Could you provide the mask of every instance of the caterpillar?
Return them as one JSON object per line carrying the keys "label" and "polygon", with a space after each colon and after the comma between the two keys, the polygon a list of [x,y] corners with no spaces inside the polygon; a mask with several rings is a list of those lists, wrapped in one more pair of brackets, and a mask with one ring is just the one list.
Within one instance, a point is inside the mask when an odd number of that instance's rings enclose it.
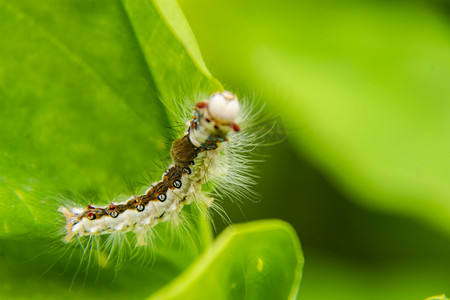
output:
{"label": "caterpillar", "polygon": [[[227,190],[239,195],[244,195],[249,190],[248,185],[254,182],[251,175],[247,174],[251,168],[243,155],[238,154],[236,150],[245,142],[251,148],[254,135],[242,131],[239,124],[241,119],[245,114],[237,97],[229,91],[214,93],[207,99],[196,104],[192,118],[187,124],[185,135],[173,141],[170,152],[172,163],[163,174],[161,180],[155,183],[141,195],[133,196],[125,201],[102,206],[91,204],[86,208],[61,206],[57,210],[64,215],[65,220],[63,241],[69,243],[84,236],[94,237],[109,234],[126,234],[132,231],[136,236],[137,246],[147,245],[149,234],[157,224],[177,218],[183,206],[190,204],[195,201],[207,207],[211,206],[212,198],[202,190],[202,185],[210,181],[224,181],[227,176],[223,176],[223,170],[228,170],[238,183],[234,185],[222,184]],[[227,162],[220,159],[224,151],[233,152],[234,164],[242,166],[240,170],[236,171],[229,167]],[[235,143],[235,147],[225,147],[231,137]]]}

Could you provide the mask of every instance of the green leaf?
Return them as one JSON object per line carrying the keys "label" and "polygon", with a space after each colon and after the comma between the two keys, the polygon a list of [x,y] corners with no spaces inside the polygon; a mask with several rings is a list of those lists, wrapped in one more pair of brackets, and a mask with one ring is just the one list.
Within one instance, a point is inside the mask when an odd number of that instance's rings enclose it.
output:
{"label": "green leaf", "polygon": [[[220,80],[238,85],[262,86],[265,98],[282,117],[298,152],[306,155],[361,204],[373,208],[415,217],[450,233],[450,95],[450,43],[449,39],[450,27],[444,14],[433,4],[422,2],[413,4],[404,2],[352,1],[337,2],[327,1],[284,1],[282,6],[275,2],[243,1],[228,1],[220,4],[221,14],[210,14],[219,7],[212,1],[185,1],[186,12],[212,68]],[[222,40],[232,41],[223,47]]]}
{"label": "green leaf", "polygon": [[[0,203],[4,217],[0,222],[0,237],[27,233],[48,235],[48,229],[54,228],[58,194],[70,193],[93,202],[107,202],[120,193],[131,194],[148,183],[138,179],[145,171],[155,167],[152,161],[158,161],[162,152],[167,153],[169,119],[159,98],[169,105],[201,91],[211,93],[221,85],[211,77],[202,62],[194,39],[188,30],[175,30],[187,23],[180,12],[161,16],[158,4],[148,1],[49,1],[41,3],[33,1],[0,1],[0,7],[2,44],[0,48],[0,141]],[[177,12],[179,8],[174,1],[165,1],[164,11]],[[153,177],[158,181],[160,174],[159,169]]]}
{"label": "green leaf", "polygon": [[[0,294],[7,299],[44,299],[79,298],[116,299],[145,298],[178,276],[209,246],[211,239],[209,220],[192,204],[182,211],[190,219],[189,231],[173,237],[174,229],[169,223],[158,224],[154,240],[149,247],[132,253],[124,246],[117,262],[107,260],[109,253],[98,246],[93,238],[83,249],[76,243],[72,248],[65,248],[57,231],[64,227],[56,208],[70,199],[95,203],[107,203],[119,194],[132,194],[149,185],[152,180],[140,181],[141,174],[152,167],[154,161],[160,162],[160,153],[169,152],[166,146],[172,133],[167,128],[178,124],[170,123],[169,112],[179,106],[184,97],[191,97],[200,92],[211,93],[222,88],[205,67],[193,36],[175,1],[87,1],[68,1],[50,0],[42,2],[0,0],[0,109],[0,206],[2,217],[0,224]],[[239,226],[226,233],[206,256],[211,258],[210,270],[220,267],[226,274],[235,276],[233,294],[295,296],[300,281],[302,260],[300,246],[295,232],[285,224],[273,221]],[[203,291],[202,285],[191,286],[193,280],[188,280],[189,292],[194,295]],[[216,286],[216,291],[228,295],[228,287]],[[199,266],[198,275],[206,275],[206,266]],[[238,257],[252,261],[236,261],[230,266],[226,265]],[[159,180],[162,170],[156,170],[153,180]],[[245,276],[240,275],[241,267],[245,267]]]}
{"label": "green leaf", "polygon": [[[0,1],[0,167],[0,251],[1,277],[0,294],[9,299],[19,298],[52,299],[87,297],[125,299],[146,297],[175,277],[193,261],[212,241],[209,220],[191,205],[183,211],[190,219],[191,233],[177,239],[172,237],[175,231],[168,223],[157,225],[157,234],[151,247],[137,253],[145,257],[129,261],[130,257],[122,257],[127,263],[118,271],[114,262],[105,262],[106,254],[92,243],[84,251],[76,244],[66,249],[58,232],[64,227],[56,208],[70,199],[95,203],[107,203],[119,194],[129,195],[159,179],[168,160],[155,167],[154,162],[160,162],[161,153],[168,153],[168,136],[173,135],[170,119],[163,102],[170,107],[199,92],[211,93],[222,88],[210,75],[201,59],[195,40],[189,30],[185,29],[186,22],[175,1],[156,2],[146,1],[38,1]],[[138,278],[156,278],[140,286]],[[151,168],[156,172],[145,175]],[[93,261],[98,257],[100,265]]]}
{"label": "green leaf", "polygon": [[174,105],[174,96],[193,97],[200,91],[222,90],[221,84],[211,76],[204,63],[194,37],[181,11],[175,1],[154,0],[153,2],[142,0],[138,1],[124,0],[124,6],[129,16],[136,37],[139,42],[149,68],[153,76],[163,102],[172,109]]}
{"label": "green leaf", "polygon": [[267,220],[231,226],[220,235],[210,249],[194,264],[172,283],[150,298],[151,300],[164,299],[211,299],[211,295],[218,299],[296,299],[301,278],[303,263],[303,256],[296,232],[290,225],[281,221]]}
{"label": "green leaf", "polygon": [[[147,259],[142,258],[124,263],[119,270],[115,270],[115,265],[97,266],[92,258],[90,267],[76,260],[77,255],[73,255],[72,260],[69,255],[73,254],[70,249],[66,254],[49,248],[54,240],[38,239],[0,240],[0,279],[2,283],[0,287],[0,293],[3,299],[87,299],[95,295],[95,299],[144,299],[154,292],[162,287],[187,268],[195,257],[187,251],[178,250],[174,247],[166,247],[165,252],[149,253],[139,253]],[[140,283],[142,278],[149,278],[145,284]]]}

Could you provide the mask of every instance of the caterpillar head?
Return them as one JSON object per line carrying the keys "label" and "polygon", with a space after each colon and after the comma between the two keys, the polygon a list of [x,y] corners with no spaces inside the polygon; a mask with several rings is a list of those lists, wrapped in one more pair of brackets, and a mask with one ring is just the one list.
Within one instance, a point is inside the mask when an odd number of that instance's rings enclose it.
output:
{"label": "caterpillar head", "polygon": [[219,123],[226,125],[233,124],[236,120],[239,114],[240,106],[238,99],[235,95],[228,91],[223,91],[225,92],[213,94],[210,98],[208,104],[208,109],[209,113],[214,120]]}
{"label": "caterpillar head", "polygon": [[190,123],[189,134],[189,138],[193,145],[196,147],[208,150],[211,149],[217,149],[219,143],[224,142],[228,140],[228,135],[231,130],[240,131],[240,128],[237,122],[240,109],[240,105],[236,96],[230,92],[224,91],[225,92],[213,94],[207,101],[197,103],[195,110],[195,114],[193,119]]}

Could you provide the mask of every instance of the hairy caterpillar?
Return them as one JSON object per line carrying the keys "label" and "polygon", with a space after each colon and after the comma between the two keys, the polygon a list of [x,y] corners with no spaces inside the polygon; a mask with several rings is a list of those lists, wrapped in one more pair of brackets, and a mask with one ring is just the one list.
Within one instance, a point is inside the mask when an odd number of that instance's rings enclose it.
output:
{"label": "hairy caterpillar", "polygon": [[[84,236],[94,237],[105,234],[116,235],[123,235],[132,231],[136,236],[138,246],[146,245],[153,227],[159,223],[172,220],[177,218],[183,206],[195,202],[200,203],[206,207],[211,205],[212,199],[202,191],[202,185],[212,180],[222,181],[222,186],[236,194],[243,195],[248,191],[248,184],[253,184],[253,179],[248,173],[250,167],[248,162],[235,150],[242,146],[243,153],[249,150],[241,144],[245,143],[249,147],[253,147],[252,142],[256,136],[242,131],[239,124],[242,117],[247,117],[235,95],[227,91],[220,93],[215,93],[206,100],[196,104],[193,117],[188,123],[188,127],[184,136],[174,141],[171,150],[172,163],[164,173],[161,180],[150,187],[144,194],[132,197],[125,201],[104,206],[90,205],[86,208],[74,207],[68,208],[63,206],[58,209],[65,217],[65,234],[64,241],[68,243]],[[235,165],[241,166],[240,170],[229,169],[228,163],[220,159],[224,151],[231,152]],[[233,176],[236,184],[230,186],[223,175],[224,169]],[[230,137],[235,147],[225,148]]]}

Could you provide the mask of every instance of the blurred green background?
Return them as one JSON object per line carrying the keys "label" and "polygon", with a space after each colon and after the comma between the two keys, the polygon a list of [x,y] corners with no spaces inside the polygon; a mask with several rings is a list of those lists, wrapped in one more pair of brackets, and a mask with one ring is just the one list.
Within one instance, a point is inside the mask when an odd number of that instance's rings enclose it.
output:
{"label": "blurred green background", "polygon": [[282,143],[263,149],[268,156],[265,163],[259,165],[261,179],[257,189],[261,196],[261,203],[244,203],[242,211],[233,204],[223,203],[233,222],[274,217],[289,221],[297,230],[304,250],[305,264],[299,299],[423,299],[430,296],[450,292],[450,29],[449,6],[446,2],[428,1],[238,1],[179,0],[180,4],[194,32],[206,63],[212,74],[222,82],[227,89],[243,91],[268,105],[286,138]]}

